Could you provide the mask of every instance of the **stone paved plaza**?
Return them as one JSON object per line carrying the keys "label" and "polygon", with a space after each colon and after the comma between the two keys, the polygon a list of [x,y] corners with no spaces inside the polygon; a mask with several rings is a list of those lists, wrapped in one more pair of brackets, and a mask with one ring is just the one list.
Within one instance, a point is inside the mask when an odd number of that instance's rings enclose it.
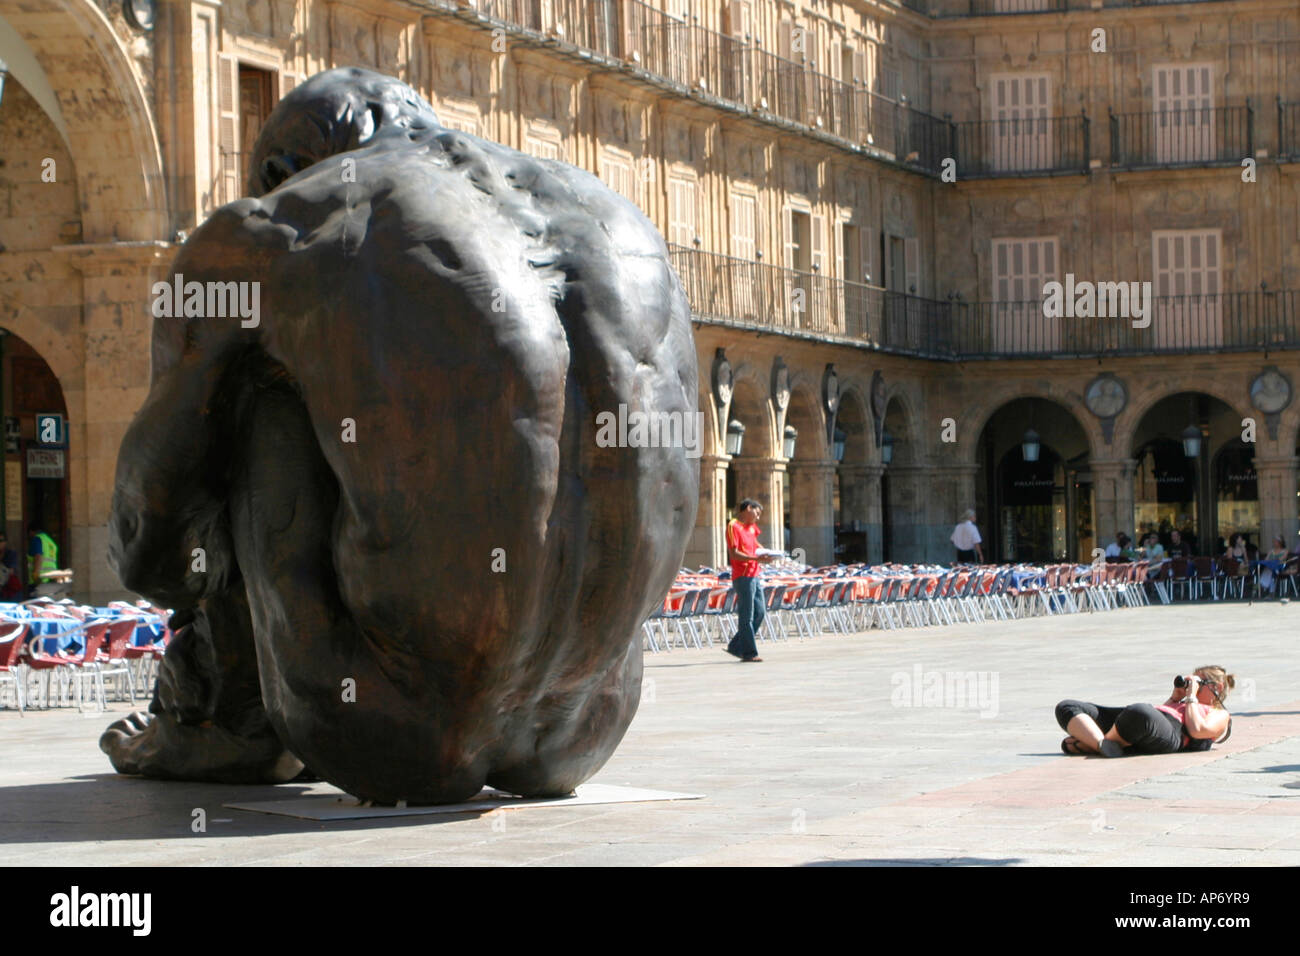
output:
{"label": "stone paved plaza", "polygon": [[[927,865],[1162,865],[1178,863],[1193,846],[1201,865],[1300,865],[1300,658],[1295,654],[1300,604],[1230,604],[1148,608],[1005,623],[888,631],[762,646],[764,664],[740,665],[717,648],[647,656],[647,687],[640,711],[619,751],[593,782],[703,794],[701,801],[508,809],[482,813],[323,823],[222,808],[225,803],[331,791],[326,785],[250,787],[166,783],[117,777],[95,745],[99,732],[127,706],[110,702],[111,715],[55,711],[0,715],[0,865],[376,865],[733,865],[904,864]],[[1233,737],[1209,753],[1105,760],[1062,757],[1052,709],[1063,696],[1120,704],[1164,699],[1174,673],[1219,663],[1238,676]],[[977,672],[968,686],[988,696],[928,705],[923,691],[937,673]],[[207,833],[191,832],[193,809],[207,811]]]}

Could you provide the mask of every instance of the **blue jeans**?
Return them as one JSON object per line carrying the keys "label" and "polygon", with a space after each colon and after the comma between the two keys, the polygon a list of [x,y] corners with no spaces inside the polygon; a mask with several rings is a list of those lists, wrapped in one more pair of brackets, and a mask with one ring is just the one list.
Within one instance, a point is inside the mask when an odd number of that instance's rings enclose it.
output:
{"label": "blue jeans", "polygon": [[738,632],[728,645],[729,651],[742,657],[758,656],[755,637],[765,618],[765,602],[760,580],[756,577],[740,577],[732,579],[733,588],[737,594]]}

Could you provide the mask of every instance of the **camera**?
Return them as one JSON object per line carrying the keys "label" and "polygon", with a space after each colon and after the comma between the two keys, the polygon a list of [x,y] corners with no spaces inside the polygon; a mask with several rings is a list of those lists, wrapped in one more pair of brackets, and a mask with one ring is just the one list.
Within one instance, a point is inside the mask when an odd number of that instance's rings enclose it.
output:
{"label": "camera", "polygon": [[1174,683],[1175,687],[1180,688],[1188,687],[1189,679],[1181,675],[1175,676]]}

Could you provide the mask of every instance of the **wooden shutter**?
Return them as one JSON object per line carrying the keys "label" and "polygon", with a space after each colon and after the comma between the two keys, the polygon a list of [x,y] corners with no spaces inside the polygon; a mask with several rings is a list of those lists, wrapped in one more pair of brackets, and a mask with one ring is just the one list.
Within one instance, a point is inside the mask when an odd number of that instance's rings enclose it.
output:
{"label": "wooden shutter", "polygon": [[788,269],[793,269],[795,265],[795,239],[794,234],[793,211],[790,207],[786,207],[783,212],[783,221],[784,267]]}
{"label": "wooden shutter", "polygon": [[670,242],[687,247],[691,247],[696,234],[695,221],[695,204],[694,199],[695,183],[688,178],[675,177],[668,180],[669,227],[668,232]]}
{"label": "wooden shutter", "polygon": [[811,256],[810,261],[813,269],[823,275],[826,275],[825,250],[825,216],[815,214],[811,216]]}
{"label": "wooden shutter", "polygon": [[1213,158],[1216,151],[1214,116],[1213,69],[1209,64],[1181,65],[1155,66],[1153,75],[1154,133],[1157,162],[1178,162],[1201,161]]}
{"label": "wooden shutter", "polygon": [[756,252],[756,198],[751,195],[732,192],[731,197],[731,255],[741,260],[754,261]]}
{"label": "wooden shutter", "polygon": [[1205,231],[1161,231],[1153,234],[1155,287],[1154,294],[1158,296],[1197,296],[1218,294],[1220,286],[1219,230]]}
{"label": "wooden shutter", "polygon": [[218,138],[218,155],[216,167],[218,171],[218,196],[214,205],[223,205],[241,197],[243,193],[243,185],[241,181],[242,159],[240,155],[238,104],[238,62],[235,57],[220,53],[217,58]]}
{"label": "wooden shutter", "polygon": [[905,238],[904,243],[905,277],[905,291],[912,295],[922,295],[919,243],[918,238]]}
{"label": "wooden shutter", "polygon": [[993,300],[999,303],[1016,303],[1033,302],[1042,299],[1044,284],[1058,279],[1057,242],[1054,237],[1022,239],[994,239],[993,244],[993,275],[994,279]]}
{"label": "wooden shutter", "polygon": [[751,21],[751,0],[730,0],[726,7],[727,31],[732,37],[743,38],[752,33]]}

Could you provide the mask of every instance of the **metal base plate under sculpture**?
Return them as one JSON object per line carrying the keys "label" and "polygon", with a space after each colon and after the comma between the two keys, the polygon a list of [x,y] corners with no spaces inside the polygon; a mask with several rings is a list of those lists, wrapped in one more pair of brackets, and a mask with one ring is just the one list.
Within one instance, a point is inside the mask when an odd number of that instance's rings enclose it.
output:
{"label": "metal base plate under sculpture", "polygon": [[703,799],[704,795],[597,784],[585,784],[577,787],[573,795],[553,798],[523,798],[487,787],[471,800],[455,804],[414,806],[374,806],[337,791],[301,796],[289,799],[223,804],[224,808],[295,817],[318,821],[326,821],[472,812],[485,812],[501,808],[527,808],[565,806],[585,806],[605,804]]}

